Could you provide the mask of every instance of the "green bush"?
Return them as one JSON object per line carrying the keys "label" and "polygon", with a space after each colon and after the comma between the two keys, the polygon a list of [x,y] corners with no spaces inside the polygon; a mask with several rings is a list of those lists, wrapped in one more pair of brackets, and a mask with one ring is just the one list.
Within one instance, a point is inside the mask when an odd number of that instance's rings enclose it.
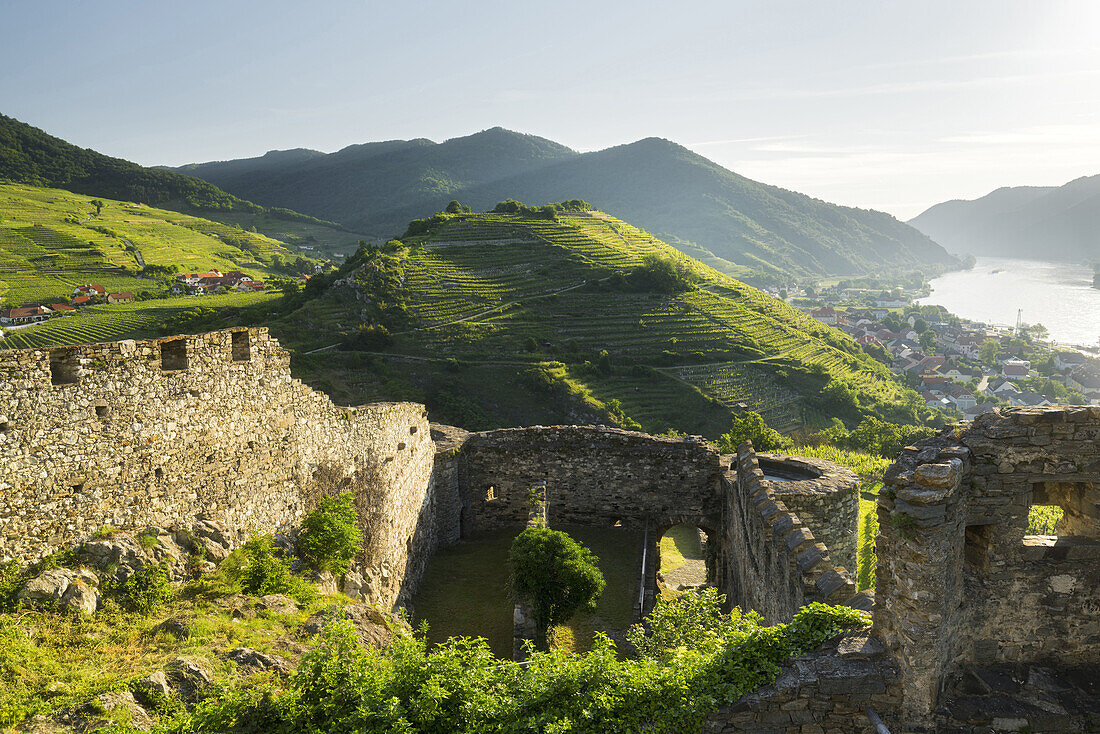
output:
{"label": "green bush", "polygon": [[296,543],[296,548],[302,559],[316,571],[326,571],[338,575],[346,573],[352,560],[362,549],[361,534],[358,525],[358,515],[354,507],[352,493],[344,493],[336,497],[326,497],[321,500],[318,507],[303,519],[301,532]]}
{"label": "green bush", "polygon": [[166,565],[152,564],[137,570],[118,588],[119,595],[124,603],[132,610],[144,615],[152,614],[172,598],[172,590],[169,580],[169,574]]}
{"label": "green bush", "polygon": [[315,588],[307,582],[290,574],[290,561],[278,558],[275,553],[272,535],[263,535],[252,538],[244,547],[245,562],[241,569],[239,579],[242,591],[255,596],[263,596],[269,594],[286,594],[295,598],[299,603],[307,604],[318,596]]}
{"label": "green bush", "polygon": [[730,454],[736,453],[739,446],[746,441],[752,441],[755,450],[765,452],[790,449],[793,445],[793,441],[767,425],[763,418],[757,413],[749,411],[733,418],[733,425],[731,430],[718,438],[717,447],[720,452]]}
{"label": "green bush", "polygon": [[566,533],[545,528],[528,528],[517,536],[510,549],[510,560],[512,567],[512,587],[516,596],[529,599],[532,605],[540,642],[545,643],[545,634],[551,625],[564,622],[581,610],[594,611],[598,599],[605,587],[605,580],[597,565],[598,560],[587,547],[576,541]]}

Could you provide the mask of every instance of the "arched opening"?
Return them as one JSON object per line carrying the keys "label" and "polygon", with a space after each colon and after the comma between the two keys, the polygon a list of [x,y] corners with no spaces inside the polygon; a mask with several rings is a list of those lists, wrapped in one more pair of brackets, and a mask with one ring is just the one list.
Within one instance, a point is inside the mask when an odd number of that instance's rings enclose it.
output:
{"label": "arched opening", "polygon": [[[658,584],[660,593],[667,596],[676,595],[690,589],[699,587],[713,581],[715,562],[712,545],[708,543],[708,535],[706,531],[695,525],[686,522],[667,527],[657,540],[658,558]],[[708,548],[712,557],[708,562]]]}

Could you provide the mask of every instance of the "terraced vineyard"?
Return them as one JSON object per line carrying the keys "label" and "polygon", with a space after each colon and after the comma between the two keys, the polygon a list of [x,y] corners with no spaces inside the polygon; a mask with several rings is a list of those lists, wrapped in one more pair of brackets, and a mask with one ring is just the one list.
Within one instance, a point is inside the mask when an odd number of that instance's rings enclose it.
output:
{"label": "terraced vineyard", "polygon": [[[512,214],[453,215],[427,235],[405,239],[406,248],[389,256],[400,275],[399,299],[408,318],[392,327],[392,342],[380,350],[400,360],[400,354],[418,358],[400,363],[401,379],[367,379],[330,364],[310,367],[332,385],[370,384],[370,398],[387,397],[387,385],[400,384],[401,398],[425,400],[436,419],[461,424],[463,415],[483,427],[529,423],[515,406],[531,404],[544,389],[564,422],[573,411],[602,413],[606,422],[640,426],[653,432],[682,431],[718,436],[737,410],[756,410],[782,431],[796,431],[808,416],[821,417],[825,385],[855,397],[847,407],[849,420],[864,412],[918,409],[920,401],[843,333],[827,327],[787,305],[686,256],[643,231],[596,211],[548,220]],[[361,321],[363,303],[377,302],[369,286],[350,287],[349,273],[341,273],[341,283],[272,328],[301,350],[329,347],[352,333]],[[633,286],[629,278],[655,255],[693,275],[697,286],[678,293]],[[551,360],[565,364],[555,386],[529,381],[519,366],[487,391],[473,370],[459,365],[533,365]]]}
{"label": "terraced vineyard", "polygon": [[35,325],[10,329],[0,341],[0,349],[46,348],[81,343],[91,343],[133,338],[148,338],[160,335],[159,327],[177,314],[200,306],[213,309],[250,306],[278,300],[282,294],[266,293],[233,293],[199,298],[191,297],[179,297],[121,304],[105,304],[86,307],[75,315],[54,319]]}
{"label": "terraced vineyard", "polygon": [[0,185],[0,306],[16,306],[47,302],[71,295],[76,284],[93,282],[104,285],[109,291],[127,290],[134,292],[158,289],[157,283],[138,277],[141,268],[135,250],[147,265],[177,266],[183,270],[242,270],[261,279],[275,272],[271,266],[275,256],[290,256],[283,244],[264,236],[205,219],[131,203],[107,200],[97,216],[93,198],[61,190],[5,184]]}

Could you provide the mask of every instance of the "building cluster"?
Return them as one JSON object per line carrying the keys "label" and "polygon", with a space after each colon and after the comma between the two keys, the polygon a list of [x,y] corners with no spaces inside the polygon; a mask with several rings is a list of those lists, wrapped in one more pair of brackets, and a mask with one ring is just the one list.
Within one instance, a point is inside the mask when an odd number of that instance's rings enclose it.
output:
{"label": "building cluster", "polygon": [[255,279],[244,273],[237,271],[222,272],[215,269],[202,273],[182,273],[174,275],[177,282],[170,287],[170,293],[177,295],[204,295],[208,293],[221,292],[232,290],[247,292],[253,292],[263,290],[267,287],[263,282]]}
{"label": "building cluster", "polygon": [[[843,331],[870,351],[882,350],[878,356],[888,360],[892,371],[918,390],[927,405],[969,420],[1002,404],[1018,407],[1041,407],[1063,402],[1026,386],[1024,382],[1041,375],[1032,368],[1031,362],[1009,346],[1011,332],[968,321],[950,323],[918,314],[907,315],[898,327],[899,316],[889,301],[879,298],[873,307],[839,307],[823,301],[805,309],[815,320]],[[1078,392],[1091,404],[1100,404],[1100,364],[1080,352],[1062,351],[1055,354],[1054,371],[1050,379]],[[982,347],[992,341],[997,349]],[[896,316],[886,322],[892,312]]]}
{"label": "building cluster", "polygon": [[4,309],[0,309],[0,326],[21,326],[45,321],[51,318],[67,316],[77,312],[81,308],[98,303],[128,303],[135,299],[133,293],[126,291],[108,292],[104,286],[97,284],[82,284],[74,289],[70,303],[54,303],[46,305],[40,304]]}

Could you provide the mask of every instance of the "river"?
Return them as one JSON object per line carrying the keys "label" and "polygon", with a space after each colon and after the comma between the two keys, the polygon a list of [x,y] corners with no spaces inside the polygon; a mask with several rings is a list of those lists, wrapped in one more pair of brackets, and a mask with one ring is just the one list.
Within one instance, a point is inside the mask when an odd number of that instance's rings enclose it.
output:
{"label": "river", "polygon": [[983,257],[978,259],[972,270],[951,272],[931,281],[931,295],[919,301],[923,304],[939,305],[962,318],[998,325],[1016,325],[1017,309],[1022,309],[1023,322],[1031,324],[1040,323],[1049,330],[1050,338],[1059,343],[1096,347],[1100,334],[1100,290],[1092,287],[1093,270],[1085,264]]}

